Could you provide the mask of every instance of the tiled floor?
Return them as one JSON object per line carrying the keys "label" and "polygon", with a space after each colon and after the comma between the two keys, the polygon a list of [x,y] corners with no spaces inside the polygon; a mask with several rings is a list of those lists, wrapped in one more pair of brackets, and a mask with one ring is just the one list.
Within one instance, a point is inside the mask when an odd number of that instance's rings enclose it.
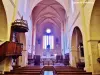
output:
{"label": "tiled floor", "polygon": [[44,71],[44,75],[53,75],[53,71]]}

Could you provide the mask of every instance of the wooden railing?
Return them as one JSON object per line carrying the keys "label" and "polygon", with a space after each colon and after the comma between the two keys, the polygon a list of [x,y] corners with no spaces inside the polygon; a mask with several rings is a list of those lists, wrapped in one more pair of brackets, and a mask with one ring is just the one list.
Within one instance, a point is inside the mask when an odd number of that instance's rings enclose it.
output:
{"label": "wooden railing", "polygon": [[20,43],[8,41],[4,42],[1,46],[0,44],[0,61],[1,61],[5,58],[7,57],[18,58],[16,57],[21,56],[22,48],[23,50],[23,45]]}

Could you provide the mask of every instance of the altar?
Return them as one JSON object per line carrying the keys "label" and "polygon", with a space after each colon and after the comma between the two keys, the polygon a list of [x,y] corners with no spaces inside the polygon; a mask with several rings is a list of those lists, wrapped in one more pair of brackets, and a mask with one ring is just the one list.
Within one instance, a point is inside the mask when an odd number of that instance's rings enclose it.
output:
{"label": "altar", "polygon": [[46,50],[46,52],[45,50],[43,56],[41,56],[41,60],[43,63],[43,65],[54,65],[54,63],[56,59],[56,55],[53,54],[50,50]]}
{"label": "altar", "polygon": [[43,63],[43,65],[47,64],[45,65],[51,65],[52,64],[53,65],[56,59],[56,55],[54,54],[53,53],[51,49],[50,50],[50,45],[47,45],[47,49],[45,50],[44,51],[42,57],[41,55],[41,60]]}
{"label": "altar", "polygon": [[56,61],[56,57],[54,56],[47,56],[49,57],[45,56],[41,56],[41,60],[43,63],[43,65],[54,65],[55,61]]}
{"label": "altar", "polygon": [[44,60],[51,60],[49,59],[53,60],[56,59],[56,56],[52,55],[54,56],[41,56],[41,59]]}

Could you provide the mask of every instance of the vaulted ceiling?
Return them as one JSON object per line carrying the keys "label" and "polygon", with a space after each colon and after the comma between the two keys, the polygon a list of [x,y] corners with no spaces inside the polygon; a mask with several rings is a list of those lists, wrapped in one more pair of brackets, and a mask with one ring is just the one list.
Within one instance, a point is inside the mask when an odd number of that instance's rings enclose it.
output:
{"label": "vaulted ceiling", "polygon": [[54,0],[45,0],[41,1],[38,5],[37,3],[37,7],[36,5],[32,12],[32,19],[33,25],[39,25],[50,22],[51,23],[55,24],[53,25],[58,25],[61,29],[61,25],[65,25],[64,24],[66,21],[66,14],[65,10],[61,4]]}

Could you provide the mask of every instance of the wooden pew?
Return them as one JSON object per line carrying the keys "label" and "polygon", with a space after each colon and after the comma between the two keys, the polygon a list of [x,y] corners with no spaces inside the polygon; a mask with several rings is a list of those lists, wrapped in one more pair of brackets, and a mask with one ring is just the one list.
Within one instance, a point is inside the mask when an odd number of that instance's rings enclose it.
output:
{"label": "wooden pew", "polygon": [[21,74],[17,73],[15,74],[0,74],[1,75],[42,75],[39,73],[26,73],[28,74],[24,73],[19,73]]}
{"label": "wooden pew", "polygon": [[57,75],[92,75],[92,73],[90,72],[57,72]]}
{"label": "wooden pew", "polygon": [[5,72],[5,75],[40,75],[41,73],[41,71],[42,67],[38,66],[26,66],[28,67],[24,67],[18,68],[17,69],[10,71],[12,72]]}
{"label": "wooden pew", "polygon": [[84,70],[72,67],[68,66],[67,67],[65,66],[56,66],[55,69],[57,73],[57,75],[92,75],[92,73],[90,72],[85,72]]}
{"label": "wooden pew", "polygon": [[55,66],[55,70],[58,72],[86,72],[84,70],[73,68],[75,67],[65,66]]}

